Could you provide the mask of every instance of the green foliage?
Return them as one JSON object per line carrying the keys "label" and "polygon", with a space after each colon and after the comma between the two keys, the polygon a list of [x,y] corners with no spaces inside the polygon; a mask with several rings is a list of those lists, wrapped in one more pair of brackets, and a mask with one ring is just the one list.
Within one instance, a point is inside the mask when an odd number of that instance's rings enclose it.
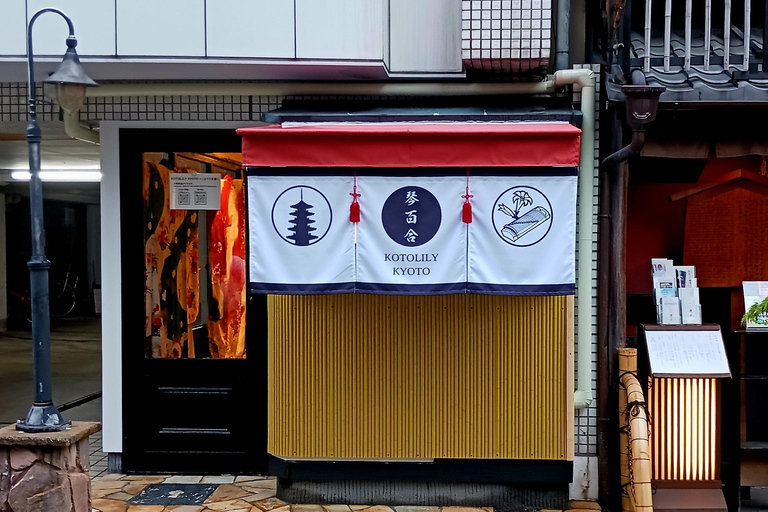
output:
{"label": "green foliage", "polygon": [[746,325],[748,321],[758,323],[758,320],[761,315],[768,315],[768,297],[762,301],[751,306],[744,316],[742,318],[742,323]]}

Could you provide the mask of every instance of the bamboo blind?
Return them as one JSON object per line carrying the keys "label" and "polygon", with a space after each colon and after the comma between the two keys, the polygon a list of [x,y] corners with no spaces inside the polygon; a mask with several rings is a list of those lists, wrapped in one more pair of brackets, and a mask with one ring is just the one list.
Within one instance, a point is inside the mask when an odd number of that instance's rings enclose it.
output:
{"label": "bamboo blind", "polygon": [[573,448],[572,297],[526,297],[463,295],[433,296],[397,296],[352,294],[320,296],[269,296],[269,453],[286,458],[390,459],[469,458],[571,459]]}

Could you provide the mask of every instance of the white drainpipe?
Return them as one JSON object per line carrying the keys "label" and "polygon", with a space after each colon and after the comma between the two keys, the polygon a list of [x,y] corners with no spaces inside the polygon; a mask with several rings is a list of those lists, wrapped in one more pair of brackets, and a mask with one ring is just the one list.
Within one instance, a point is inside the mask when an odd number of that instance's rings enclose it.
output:
{"label": "white drainpipe", "polygon": [[[592,362],[591,339],[591,309],[594,296],[591,281],[592,212],[594,152],[595,73],[588,69],[558,70],[544,81],[531,83],[469,83],[455,82],[433,83],[379,83],[367,82],[345,83],[280,83],[227,83],[171,83],[149,84],[137,83],[109,84],[87,89],[86,97],[157,96],[260,96],[327,95],[476,96],[514,94],[550,94],[562,86],[576,84],[581,86],[582,132],[580,148],[580,168],[578,192],[580,225],[578,238],[579,244],[577,290],[577,338],[578,372],[577,389],[574,396],[574,407],[578,409],[588,407],[592,401],[591,370]],[[98,133],[81,126],[75,116],[65,117],[66,134],[74,138],[98,143]]]}

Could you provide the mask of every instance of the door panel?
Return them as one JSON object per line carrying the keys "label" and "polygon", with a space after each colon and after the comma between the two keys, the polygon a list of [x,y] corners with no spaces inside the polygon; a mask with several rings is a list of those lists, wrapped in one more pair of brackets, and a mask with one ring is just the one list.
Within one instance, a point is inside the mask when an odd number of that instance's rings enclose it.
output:
{"label": "door panel", "polygon": [[[247,295],[244,244],[245,216],[238,163],[229,157],[219,160],[212,153],[227,152],[236,158],[241,142],[233,130],[130,130],[120,130],[121,196],[121,241],[123,249],[123,363],[124,471],[133,472],[228,473],[264,471],[266,460],[266,419],[257,412],[266,406],[266,297]],[[169,210],[168,174],[172,172],[214,172],[222,175],[222,207],[219,211]]]}

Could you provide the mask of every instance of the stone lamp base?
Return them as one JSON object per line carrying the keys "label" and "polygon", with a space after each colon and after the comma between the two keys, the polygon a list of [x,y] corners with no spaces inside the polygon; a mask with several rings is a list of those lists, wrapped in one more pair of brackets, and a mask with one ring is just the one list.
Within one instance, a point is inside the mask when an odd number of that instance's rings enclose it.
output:
{"label": "stone lamp base", "polygon": [[62,431],[31,434],[19,431],[12,425],[0,429],[0,512],[42,512],[46,511],[69,512],[91,512],[91,488],[88,437],[101,429],[101,424],[93,422],[72,422],[72,428]]}

